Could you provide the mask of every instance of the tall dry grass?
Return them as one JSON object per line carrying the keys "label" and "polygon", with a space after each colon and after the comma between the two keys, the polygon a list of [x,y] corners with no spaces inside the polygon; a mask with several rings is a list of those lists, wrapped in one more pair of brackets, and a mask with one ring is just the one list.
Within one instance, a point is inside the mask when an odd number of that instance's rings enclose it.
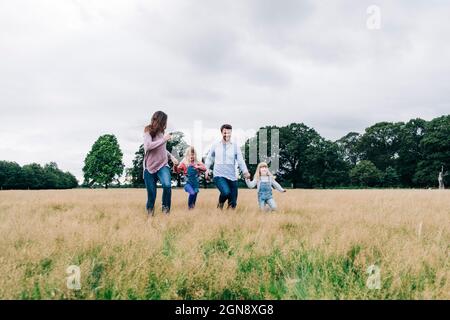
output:
{"label": "tall dry grass", "polygon": [[[285,194],[275,194],[279,209],[277,213],[262,213],[257,208],[255,190],[240,190],[237,211],[216,210],[217,190],[201,190],[196,210],[187,212],[186,193],[181,190],[173,190],[173,208],[170,217],[163,216],[158,209],[155,218],[147,220],[144,209],[145,191],[138,189],[103,190],[31,191],[0,191],[0,298],[9,299],[269,299],[450,299],[450,270],[449,255],[450,233],[450,195],[449,191],[411,190],[290,190]],[[76,291],[66,288],[66,268],[70,265],[80,265],[82,290]],[[366,268],[374,263],[381,269],[381,290],[370,290],[366,285]],[[162,193],[158,190],[158,206]]]}

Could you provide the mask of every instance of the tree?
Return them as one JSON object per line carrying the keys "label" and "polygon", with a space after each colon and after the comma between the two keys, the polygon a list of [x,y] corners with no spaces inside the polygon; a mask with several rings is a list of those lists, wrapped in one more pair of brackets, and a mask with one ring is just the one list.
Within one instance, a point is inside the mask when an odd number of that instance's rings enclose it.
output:
{"label": "tree", "polygon": [[[280,149],[281,139],[277,142],[272,140],[272,130],[280,130],[280,128],[276,126],[266,126],[262,127],[257,131],[255,136],[248,139],[244,144],[242,152],[246,161],[247,167],[250,173],[255,173],[256,169],[258,163],[263,161],[267,162],[273,174],[280,175],[280,170],[273,170],[272,163],[270,158],[281,156],[275,150],[276,143],[278,143],[278,149]],[[262,137],[262,132],[264,132],[267,140],[265,144],[267,150],[261,150],[262,146],[260,144]],[[256,149],[251,152],[256,152],[256,156],[254,155],[250,156],[250,145],[256,146]],[[261,152],[269,158],[263,160],[260,156]]]}
{"label": "tree", "polygon": [[398,172],[401,184],[406,187],[411,187],[415,185],[413,179],[419,162],[424,158],[420,146],[420,144],[426,132],[426,121],[422,119],[418,118],[416,119],[412,119],[400,128],[399,143],[397,166],[397,172]]}
{"label": "tree", "polygon": [[[199,177],[199,183],[204,189],[208,188],[208,186],[211,182],[210,178],[207,180],[205,176],[205,173],[201,173]],[[205,156],[201,159],[204,164],[206,161],[206,156]],[[212,174],[211,175],[212,177]]]}
{"label": "tree", "polygon": [[29,164],[22,167],[14,162],[0,161],[0,189],[64,189],[73,188],[78,186],[78,182],[74,176],[68,172],[62,172],[54,162],[44,165],[44,167],[35,163]]}
{"label": "tree", "polygon": [[124,169],[124,165],[122,161],[123,154],[121,150],[116,137],[111,134],[106,134],[99,137],[93,145],[91,150],[87,155],[85,159],[85,163],[83,168],[84,178],[87,185],[91,186],[94,184],[98,184],[103,186],[107,189],[110,184],[114,181],[120,182],[119,179],[122,174]]}
{"label": "tree", "polygon": [[348,133],[348,134],[336,141],[338,148],[339,153],[341,158],[352,166],[355,166],[360,159],[361,156],[358,147],[362,136],[359,133],[353,132]]}
{"label": "tree", "polygon": [[304,171],[304,177],[309,183],[312,188],[327,188],[347,185],[349,181],[349,177],[348,174],[350,165],[344,161],[339,152],[339,148],[336,143],[323,139],[321,139],[317,145],[310,148],[306,155],[306,167]]}
{"label": "tree", "polygon": [[[293,123],[285,127],[268,126],[259,129],[255,136],[247,140],[245,146],[245,151],[246,159],[250,159],[250,144],[256,143],[257,163],[267,159],[260,159],[260,136],[263,131],[267,133],[267,146],[270,146],[270,150],[262,150],[264,155],[270,152],[270,157],[278,157],[279,161],[279,169],[276,173],[282,180],[290,182],[293,188],[302,187],[310,188],[313,187],[329,187],[347,184],[348,176],[348,167],[340,156],[338,150],[338,146],[334,143],[323,138],[313,129],[303,124]],[[279,153],[276,154],[273,147],[275,143],[272,139],[272,131],[275,129],[279,130]],[[253,173],[256,169],[256,164],[249,164],[249,170]]]}
{"label": "tree", "polygon": [[401,127],[403,123],[380,122],[366,129],[359,142],[358,148],[361,154],[361,159],[365,160],[369,160],[379,169],[383,171],[389,166],[396,167],[396,159],[400,156],[398,155],[400,142],[399,138]]}
{"label": "tree", "polygon": [[64,174],[63,172],[65,183],[64,188],[67,189],[75,188],[78,186],[78,182],[75,176],[69,172],[65,172]]}
{"label": "tree", "polygon": [[48,189],[67,189],[74,188],[78,186],[78,182],[76,178],[72,174],[68,172],[64,172],[60,170],[55,162],[51,162],[44,165],[43,169],[44,173],[44,184],[43,188]]}
{"label": "tree", "polygon": [[172,139],[168,141],[167,142],[166,149],[173,155],[178,159],[181,159],[184,155],[185,150],[187,149],[188,145],[184,139],[184,133],[183,133],[179,131],[176,131],[171,133],[172,137]]}
{"label": "tree", "polygon": [[[172,139],[168,141],[166,147],[169,152],[178,160],[181,160],[184,156],[185,151],[189,145],[185,142],[184,137],[184,133],[183,133],[179,131],[174,131],[176,132],[171,133],[172,137]],[[172,179],[176,180],[177,182],[177,187],[181,186],[181,175],[177,173],[175,173],[172,169]],[[169,163],[172,167],[173,164],[171,160],[169,158]]]}
{"label": "tree", "polygon": [[385,187],[394,188],[399,186],[400,184],[400,178],[396,170],[392,167],[388,167],[385,171],[382,177],[382,185]]}
{"label": "tree", "polygon": [[22,179],[25,189],[43,189],[47,186],[45,185],[46,181],[45,182],[46,177],[44,169],[40,165],[36,163],[31,163],[33,164],[28,164],[23,166],[22,169],[22,175],[23,179]]}
{"label": "tree", "polygon": [[280,172],[282,178],[291,182],[293,188],[302,187],[312,188],[311,177],[306,175],[305,172],[308,166],[308,161],[311,157],[306,156],[311,152],[312,148],[320,143],[321,137],[314,129],[308,127],[302,123],[299,124],[293,123],[285,127],[280,128]]}
{"label": "tree", "polygon": [[365,160],[361,160],[355,167],[350,170],[350,178],[353,185],[361,187],[374,187],[379,185],[382,177],[382,173],[371,161]]}
{"label": "tree", "polygon": [[15,189],[24,188],[21,184],[22,178],[22,168],[17,163],[13,162],[4,161],[0,161],[0,189]]}
{"label": "tree", "polygon": [[[425,133],[420,142],[420,148],[422,156],[422,160],[419,161],[413,180],[418,186],[427,187],[435,186],[438,184],[436,178],[437,174],[444,165],[444,169],[450,167],[450,115],[449,115],[436,118],[426,123],[425,128]],[[448,176],[444,180],[445,185],[449,183],[446,179],[448,179]]]}
{"label": "tree", "polygon": [[145,183],[144,182],[143,175],[143,171],[144,147],[142,143],[139,147],[138,151],[135,152],[135,157],[132,162],[133,166],[132,167],[127,169],[127,173],[131,178],[131,183],[133,187],[143,187]]}
{"label": "tree", "polygon": [[64,188],[66,184],[63,173],[59,170],[56,163],[55,162],[51,162],[51,163],[46,164],[43,169],[45,174],[44,187],[46,189],[55,189]]}

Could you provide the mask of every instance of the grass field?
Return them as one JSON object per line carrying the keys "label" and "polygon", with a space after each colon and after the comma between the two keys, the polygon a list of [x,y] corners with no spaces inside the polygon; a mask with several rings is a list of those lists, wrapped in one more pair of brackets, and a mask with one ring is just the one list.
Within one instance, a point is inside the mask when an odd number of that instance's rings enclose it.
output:
{"label": "grass field", "polygon": [[[215,207],[218,193],[215,189],[201,190],[196,210],[186,211],[186,193],[181,190],[174,190],[172,214],[167,218],[158,210],[154,219],[147,220],[144,209],[145,191],[140,189],[113,189],[103,190],[27,191],[0,191],[0,299],[379,299],[450,299],[450,191],[432,190],[290,190],[284,194],[274,194],[280,210],[276,213],[262,213],[257,210],[255,190],[240,190],[238,210],[220,212]],[[81,269],[81,291],[71,290],[66,287],[66,270],[69,265],[78,265]],[[366,284],[370,264],[380,267],[381,289],[369,289]],[[158,190],[158,209],[162,191]]]}

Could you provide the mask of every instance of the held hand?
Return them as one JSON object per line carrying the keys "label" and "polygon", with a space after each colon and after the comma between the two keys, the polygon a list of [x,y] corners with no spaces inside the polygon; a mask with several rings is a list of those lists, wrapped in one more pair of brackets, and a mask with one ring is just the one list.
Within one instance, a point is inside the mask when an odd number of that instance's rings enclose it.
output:
{"label": "held hand", "polygon": [[209,170],[206,170],[205,173],[205,179],[208,180],[209,180]]}
{"label": "held hand", "polygon": [[174,165],[177,166],[178,166],[179,162],[175,157],[171,157],[173,158],[171,159]]}
{"label": "held hand", "polygon": [[171,140],[172,138],[171,134],[165,134],[164,136],[164,140],[167,141]]}
{"label": "held hand", "polygon": [[250,179],[250,174],[248,171],[245,173],[244,174],[245,179]]}

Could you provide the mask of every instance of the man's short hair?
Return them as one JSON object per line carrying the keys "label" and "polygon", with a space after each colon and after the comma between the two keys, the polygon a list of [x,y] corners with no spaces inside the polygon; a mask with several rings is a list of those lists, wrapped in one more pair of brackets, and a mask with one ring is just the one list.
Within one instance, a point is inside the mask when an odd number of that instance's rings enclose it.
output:
{"label": "man's short hair", "polygon": [[232,130],[232,126],[229,124],[223,124],[220,129],[220,130],[222,133],[224,129],[227,129]]}

